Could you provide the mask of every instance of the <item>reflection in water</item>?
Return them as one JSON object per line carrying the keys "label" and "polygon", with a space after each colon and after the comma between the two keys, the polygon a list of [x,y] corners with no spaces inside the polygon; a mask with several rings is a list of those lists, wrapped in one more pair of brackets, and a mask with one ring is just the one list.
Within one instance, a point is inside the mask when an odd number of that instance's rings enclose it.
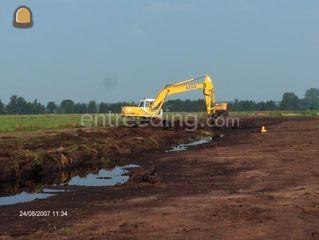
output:
{"label": "reflection in water", "polygon": [[22,192],[22,193],[11,196],[4,197],[0,197],[0,206],[5,205],[10,205],[20,203],[29,202],[38,199],[44,199],[54,195],[56,194],[44,193],[32,193]]}
{"label": "reflection in water", "polygon": [[186,144],[181,144],[173,147],[172,149],[166,150],[166,152],[173,152],[184,151],[188,149],[189,147],[194,146],[195,146],[211,142],[213,138],[211,137],[207,137],[203,138],[199,140]]}
{"label": "reflection in water", "polygon": [[55,189],[45,188],[41,191],[44,193],[54,193],[65,192],[65,190],[63,189]]}
{"label": "reflection in water", "polygon": [[96,174],[88,174],[88,175],[84,177],[76,176],[71,179],[68,183],[68,185],[85,186],[112,186],[120,184],[122,184],[128,181],[129,177],[130,176],[124,175],[129,172],[127,168],[131,168],[140,167],[137,165],[129,164],[131,165],[122,166],[118,166],[110,170],[103,169],[99,170]]}
{"label": "reflection in water", "polygon": [[[21,183],[16,183],[11,186],[1,187],[0,189],[2,190],[0,200],[0,205],[9,205],[19,203],[29,202],[38,199],[45,199],[65,191],[64,189],[53,189],[48,187],[44,188],[44,186],[59,186],[59,188],[63,187],[63,185],[84,186],[112,186],[125,183],[130,178],[124,174],[129,173],[129,168],[135,168],[140,166],[131,164],[124,166],[118,166],[110,170],[97,168],[82,169],[74,171],[69,171],[61,172],[57,174],[51,176],[51,178],[42,179],[43,183],[40,183],[29,181]],[[56,179],[53,179],[55,175]]]}
{"label": "reflection in water", "polygon": [[90,173],[98,172],[103,166],[99,166],[93,165],[95,166],[86,166],[81,168],[73,169],[68,169],[61,171],[55,172],[51,172],[46,174],[40,178],[34,178],[29,180],[23,181],[17,181],[10,184],[0,184],[0,197],[18,194],[24,192],[22,191],[29,192],[41,192],[44,186],[53,186],[62,184],[68,182],[72,177],[77,175],[84,176]]}

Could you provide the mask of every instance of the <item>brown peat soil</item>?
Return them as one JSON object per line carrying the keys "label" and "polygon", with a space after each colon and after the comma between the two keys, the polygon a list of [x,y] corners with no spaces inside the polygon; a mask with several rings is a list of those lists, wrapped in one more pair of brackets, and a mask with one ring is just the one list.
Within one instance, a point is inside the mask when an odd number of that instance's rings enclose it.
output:
{"label": "brown peat soil", "polygon": [[[113,156],[125,156],[119,160],[121,164],[134,163],[142,167],[132,171],[130,181],[122,186],[106,187],[75,187],[68,191],[49,198],[16,205],[0,206],[0,239],[268,239],[319,239],[319,118],[287,118],[283,119],[261,118],[250,118],[242,121],[239,129],[222,129],[224,137],[214,139],[209,143],[178,152],[163,152],[170,145],[176,143],[176,139],[186,139],[200,134],[186,132],[182,129],[167,130],[163,129],[145,129],[103,130],[112,132],[104,135],[100,130],[95,133],[80,131],[68,133],[67,141],[63,140],[59,142],[60,134],[47,135],[52,141],[39,140],[38,147],[28,147],[31,153],[57,147],[70,150],[74,144],[92,147],[85,138],[92,138],[95,142],[104,141],[107,137],[115,135],[119,146],[126,145],[130,152],[122,152],[122,147],[114,148]],[[30,217],[19,217],[19,211],[60,211],[68,211],[68,216]],[[157,147],[150,147],[147,142],[152,136],[156,139]],[[11,153],[8,147],[0,151],[3,159]],[[103,148],[96,144],[94,153],[99,158]],[[267,127],[268,133],[262,135],[259,130],[263,124]],[[2,144],[9,144],[13,139],[2,139]],[[67,150],[64,154],[67,159],[74,159]],[[133,138],[137,148],[131,147]],[[23,145],[23,150],[28,149]]]}

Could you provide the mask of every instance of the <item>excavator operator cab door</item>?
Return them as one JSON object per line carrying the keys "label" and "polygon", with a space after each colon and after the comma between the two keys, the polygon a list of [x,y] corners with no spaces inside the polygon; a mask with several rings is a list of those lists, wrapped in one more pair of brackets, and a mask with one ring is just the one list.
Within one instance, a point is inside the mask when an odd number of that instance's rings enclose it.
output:
{"label": "excavator operator cab door", "polygon": [[[153,103],[156,100],[154,99],[144,99],[140,101],[138,105],[139,108],[141,108],[146,111],[150,111],[150,108]],[[161,117],[163,113],[162,108],[160,112],[159,111],[159,116]]]}
{"label": "excavator operator cab door", "polygon": [[138,105],[138,107],[143,108],[144,108],[144,105],[145,101],[143,100],[141,100]]}
{"label": "excavator operator cab door", "polygon": [[155,100],[143,99],[145,100],[141,100],[138,105],[138,107],[143,108],[149,108],[154,101]]}
{"label": "excavator operator cab door", "polygon": [[150,107],[153,102],[154,101],[149,100],[145,100],[144,105],[144,106],[148,108],[149,107]]}

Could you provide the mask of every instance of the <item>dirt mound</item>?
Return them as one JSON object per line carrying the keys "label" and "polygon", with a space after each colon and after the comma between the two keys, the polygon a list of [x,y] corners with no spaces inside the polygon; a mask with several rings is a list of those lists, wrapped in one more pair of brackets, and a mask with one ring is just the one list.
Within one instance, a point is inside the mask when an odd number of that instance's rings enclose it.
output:
{"label": "dirt mound", "polygon": [[150,167],[152,168],[146,169],[141,168],[132,173],[132,174],[130,178],[129,183],[149,183],[154,184],[161,183],[162,181],[162,179],[158,176],[156,175],[156,171],[155,167]]}

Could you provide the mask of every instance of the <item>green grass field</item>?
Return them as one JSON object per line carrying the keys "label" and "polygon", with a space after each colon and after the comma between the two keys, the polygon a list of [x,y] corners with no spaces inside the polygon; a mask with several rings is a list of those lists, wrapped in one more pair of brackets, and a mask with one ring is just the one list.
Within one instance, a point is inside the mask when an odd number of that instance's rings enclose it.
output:
{"label": "green grass field", "polygon": [[[0,132],[23,131],[45,130],[54,129],[61,129],[81,127],[81,114],[48,114],[46,115],[0,115]],[[230,116],[233,117],[300,117],[308,117],[319,116],[319,111],[285,111],[253,112],[249,112],[231,112]],[[98,115],[97,122],[99,126],[104,122],[104,126],[108,126],[110,119],[113,124],[118,117],[120,125],[121,123],[121,119],[118,114],[112,114],[112,116],[106,114],[104,119],[102,116]],[[173,114],[178,114],[179,117],[192,116],[199,114],[198,117],[205,117],[205,113],[168,113],[164,113],[164,116],[171,120]],[[93,119],[94,123],[95,121],[94,117]]]}
{"label": "green grass field", "polygon": [[68,115],[62,115],[54,114],[52,115],[4,115],[0,116],[0,132],[17,131],[26,131],[44,129],[72,128],[75,127],[80,126],[80,119],[81,115],[72,114]]}

